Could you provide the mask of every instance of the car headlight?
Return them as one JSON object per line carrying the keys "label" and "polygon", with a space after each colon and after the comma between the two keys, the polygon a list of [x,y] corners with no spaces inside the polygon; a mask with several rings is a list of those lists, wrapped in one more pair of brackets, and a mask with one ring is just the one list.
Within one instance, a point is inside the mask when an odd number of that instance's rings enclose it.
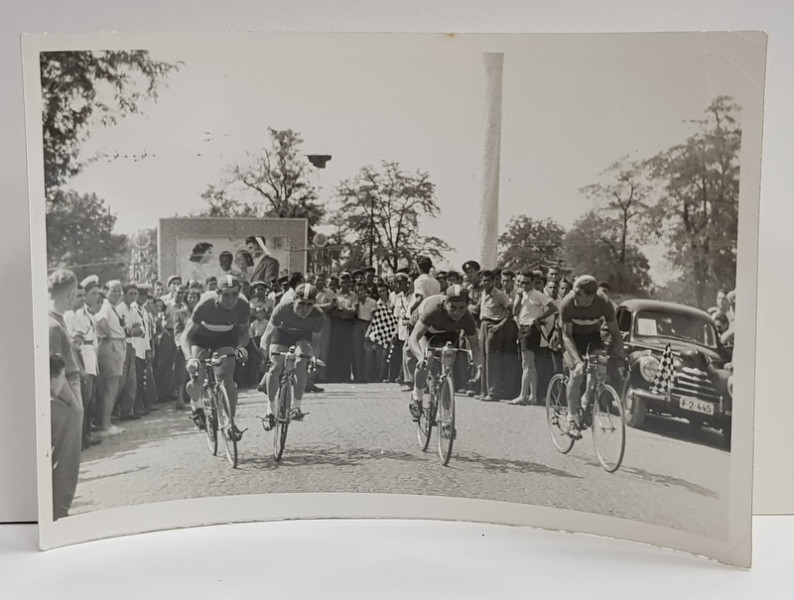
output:
{"label": "car headlight", "polygon": [[651,382],[654,380],[659,371],[660,363],[656,357],[650,355],[641,357],[638,364],[640,373],[646,381]]}
{"label": "car headlight", "polygon": [[732,375],[728,377],[727,385],[727,389],[728,393],[731,398],[733,397],[733,375]]}

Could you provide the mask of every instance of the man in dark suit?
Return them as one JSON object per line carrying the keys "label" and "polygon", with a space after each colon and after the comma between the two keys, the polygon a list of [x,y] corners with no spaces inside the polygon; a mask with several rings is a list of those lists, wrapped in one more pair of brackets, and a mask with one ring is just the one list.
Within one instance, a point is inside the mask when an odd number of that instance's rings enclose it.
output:
{"label": "man in dark suit", "polygon": [[279,261],[268,252],[264,238],[260,236],[251,236],[246,239],[246,246],[256,262],[250,276],[250,283],[261,281],[270,286],[278,279],[280,265]]}

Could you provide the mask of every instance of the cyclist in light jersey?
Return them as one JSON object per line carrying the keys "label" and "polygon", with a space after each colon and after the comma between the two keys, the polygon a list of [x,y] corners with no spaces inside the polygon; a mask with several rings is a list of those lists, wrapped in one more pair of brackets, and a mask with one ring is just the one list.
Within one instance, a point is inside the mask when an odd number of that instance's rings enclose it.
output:
{"label": "cyclist in light jersey", "polygon": [[297,384],[294,390],[294,403],[291,413],[292,420],[299,421],[305,416],[301,409],[301,401],[306,388],[308,359],[317,354],[324,322],[323,312],[315,306],[318,290],[313,284],[303,283],[295,288],[292,302],[280,304],[274,310],[260,343],[261,350],[271,362],[267,372],[263,377],[257,389],[267,393],[268,403],[264,426],[266,430],[271,430],[275,423],[273,411],[279,387],[279,380],[284,364],[284,356],[271,356],[275,352],[285,352],[292,346],[297,346],[297,355],[296,368]]}
{"label": "cyclist in light jersey", "polygon": [[448,286],[445,294],[434,295],[424,299],[411,317],[410,324],[412,328],[408,341],[410,352],[410,366],[415,365],[414,386],[409,407],[413,420],[418,422],[422,410],[423,394],[427,376],[427,366],[424,359],[425,353],[429,346],[443,345],[450,340],[454,345],[460,340],[460,330],[464,333],[472,351],[472,357],[477,369],[477,380],[481,377],[483,366],[482,355],[477,334],[476,323],[468,308],[469,301],[468,292],[463,286],[456,284]]}

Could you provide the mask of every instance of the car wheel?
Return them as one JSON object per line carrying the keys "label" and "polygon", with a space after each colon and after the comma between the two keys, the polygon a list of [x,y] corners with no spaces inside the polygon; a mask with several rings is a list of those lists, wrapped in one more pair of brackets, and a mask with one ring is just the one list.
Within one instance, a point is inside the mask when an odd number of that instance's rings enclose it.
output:
{"label": "car wheel", "polygon": [[634,389],[630,382],[630,378],[624,383],[622,397],[625,409],[625,419],[628,426],[635,428],[640,428],[644,423],[647,411],[645,399],[634,393]]}

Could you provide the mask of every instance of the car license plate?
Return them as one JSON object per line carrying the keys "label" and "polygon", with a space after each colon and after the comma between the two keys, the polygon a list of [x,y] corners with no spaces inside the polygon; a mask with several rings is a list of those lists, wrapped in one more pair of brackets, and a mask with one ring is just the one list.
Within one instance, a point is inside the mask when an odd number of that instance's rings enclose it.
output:
{"label": "car license plate", "polygon": [[709,415],[714,415],[714,405],[710,403],[693,398],[685,397],[680,397],[680,407],[683,409]]}

